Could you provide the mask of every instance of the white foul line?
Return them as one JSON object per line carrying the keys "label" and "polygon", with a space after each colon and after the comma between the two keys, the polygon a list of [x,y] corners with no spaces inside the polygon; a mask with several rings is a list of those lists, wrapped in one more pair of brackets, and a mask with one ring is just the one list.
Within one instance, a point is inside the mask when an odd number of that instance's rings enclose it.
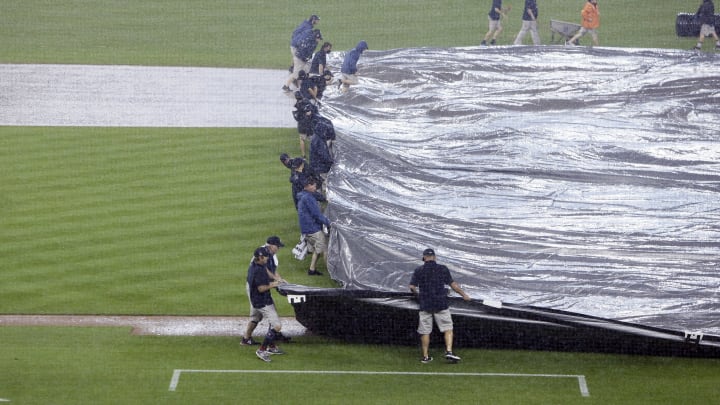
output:
{"label": "white foul line", "polygon": [[493,373],[474,373],[460,372],[456,373],[420,372],[409,372],[355,371],[334,371],[288,370],[204,370],[182,369],[175,369],[170,382],[169,391],[176,391],[182,373],[260,373],[283,374],[335,374],[339,375],[343,374],[358,375],[421,375],[444,376],[465,376],[488,377],[518,377],[551,378],[572,378],[578,380],[579,388],[580,392],[583,397],[589,397],[589,392],[585,375],[542,374]]}

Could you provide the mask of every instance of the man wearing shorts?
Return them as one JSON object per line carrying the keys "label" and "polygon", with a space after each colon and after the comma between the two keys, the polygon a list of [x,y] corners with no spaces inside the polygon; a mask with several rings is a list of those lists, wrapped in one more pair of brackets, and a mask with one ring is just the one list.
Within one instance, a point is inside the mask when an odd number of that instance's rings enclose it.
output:
{"label": "man wearing shorts", "polygon": [[421,338],[422,357],[420,362],[429,364],[433,359],[429,354],[430,335],[433,328],[433,321],[437,324],[438,328],[444,335],[444,340],[446,348],[445,358],[452,362],[458,362],[461,358],[453,353],[453,323],[449,308],[447,293],[445,286],[449,286],[467,301],[471,299],[453,279],[447,266],[436,264],[436,257],[433,249],[424,249],[422,259],[424,264],[414,270],[409,287],[412,293],[418,297],[419,307],[419,321],[417,331]]}
{"label": "man wearing shorts", "polygon": [[489,29],[481,43],[481,45],[487,45],[487,41],[490,40],[490,45],[495,45],[497,37],[501,33],[503,29],[502,24],[502,18],[506,17],[506,13],[507,9],[502,8],[502,0],[493,0],[490,11],[488,14],[489,25]]}
{"label": "man wearing shorts", "polygon": [[357,65],[361,54],[368,49],[368,45],[366,41],[363,40],[358,42],[355,48],[348,51],[345,55],[341,69],[341,76],[338,81],[338,87],[343,89],[341,90],[346,93],[351,85],[357,85],[359,82],[357,75],[358,70]]}
{"label": "man wearing shorts", "polygon": [[267,319],[269,323],[269,329],[260,347],[256,352],[257,357],[266,362],[270,362],[270,355],[277,354],[285,354],[275,344],[275,340],[282,336],[281,331],[282,326],[274,305],[274,303],[271,293],[272,288],[277,288],[281,281],[271,281],[268,273],[267,264],[271,254],[269,250],[265,247],[259,247],[254,252],[253,261],[248,269],[247,282],[249,289],[251,305],[250,321],[256,324],[263,319]]}
{"label": "man wearing shorts", "polygon": [[[290,67],[290,80],[284,85],[282,89],[287,92],[291,91],[288,84],[298,79],[297,78],[297,72],[302,69],[302,61],[298,61],[297,52],[305,33],[313,30],[315,25],[319,22],[320,18],[316,15],[312,15],[306,20],[305,20],[296,27],[291,36],[290,49],[292,63]],[[299,62],[301,64],[295,64]]]}
{"label": "man wearing shorts", "polygon": [[[262,247],[266,249],[269,254],[265,267],[268,274],[269,280],[283,283],[287,282],[282,277],[278,270],[279,262],[277,254],[280,248],[285,246],[278,236],[270,236]],[[257,344],[252,338],[253,333],[259,321],[253,320],[251,319],[247,326],[240,343],[242,345],[253,345]],[[276,337],[278,340],[282,340],[286,342],[291,338],[284,336],[280,331],[276,331]],[[252,302],[251,298],[250,285],[246,282],[246,289],[247,295],[250,300],[250,304],[252,309]],[[254,255],[250,263],[251,267],[256,259]]]}
{"label": "man wearing shorts", "polygon": [[708,36],[712,36],[716,42],[715,49],[720,49],[720,39],[719,39],[715,29],[715,15],[713,0],[703,0],[703,2],[700,6],[695,16],[701,24],[700,32],[697,43],[694,49],[701,49],[705,38]]}
{"label": "man wearing shorts", "polygon": [[317,180],[310,176],[305,183],[304,189],[298,195],[298,203],[297,208],[300,228],[301,232],[308,244],[308,251],[312,253],[312,257],[308,274],[312,276],[323,275],[316,268],[318,256],[323,255],[327,268],[327,262],[328,238],[323,229],[324,224],[329,230],[330,226],[330,220],[322,214],[317,198],[315,196],[317,189]]}

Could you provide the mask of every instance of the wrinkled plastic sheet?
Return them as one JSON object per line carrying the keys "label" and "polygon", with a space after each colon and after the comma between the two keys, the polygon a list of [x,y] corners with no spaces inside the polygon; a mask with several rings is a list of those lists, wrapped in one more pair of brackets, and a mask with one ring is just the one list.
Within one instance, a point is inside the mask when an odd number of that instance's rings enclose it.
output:
{"label": "wrinkled plastic sheet", "polygon": [[[347,289],[406,292],[413,269],[421,263],[421,250],[433,246],[441,263],[448,265],[456,279],[472,297],[560,310],[653,327],[720,335],[720,74],[717,56],[685,51],[542,46],[509,47],[433,49],[427,48],[364,52],[359,63],[360,83],[347,93],[327,92],[321,112],[332,120],[338,134],[335,165],[330,174],[328,214],[333,222],[329,259],[330,275]],[[343,54],[334,53],[329,65],[336,71]]]}

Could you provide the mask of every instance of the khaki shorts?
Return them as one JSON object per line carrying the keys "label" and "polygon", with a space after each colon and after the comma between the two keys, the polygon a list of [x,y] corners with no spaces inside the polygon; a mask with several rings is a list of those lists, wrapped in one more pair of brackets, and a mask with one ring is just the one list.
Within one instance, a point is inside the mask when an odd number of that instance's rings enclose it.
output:
{"label": "khaki shorts", "polygon": [[321,230],[315,233],[305,235],[308,246],[308,252],[315,253],[319,253],[326,254],[328,247],[327,238],[323,231]]}
{"label": "khaki shorts", "polygon": [[453,329],[453,321],[449,309],[447,309],[442,311],[434,313],[423,311],[419,311],[419,320],[417,332],[422,335],[428,335],[432,332],[433,326],[433,318],[439,329],[442,333]]}
{"label": "khaki shorts", "polygon": [[309,74],[309,72],[311,65],[311,61],[304,61],[298,57],[294,52],[294,48],[291,47],[291,53],[293,53],[293,71],[291,74],[292,79],[294,80],[298,79],[299,71],[302,70]]}
{"label": "khaki shorts", "polygon": [[359,83],[357,76],[353,74],[346,74],[342,73],[342,78],[346,85],[355,85]]}
{"label": "khaki shorts", "polygon": [[495,20],[488,16],[489,24],[489,31],[496,31],[503,28],[502,27],[501,19]]}
{"label": "khaki shorts", "polygon": [[264,319],[268,321],[271,327],[277,330],[279,330],[281,326],[281,323],[277,313],[274,305],[268,305],[261,308],[257,308],[251,307],[251,311],[250,316],[251,321],[258,323]]}
{"label": "khaki shorts", "polygon": [[711,36],[712,34],[716,32],[715,27],[707,24],[702,24],[700,32],[700,36],[706,37],[707,36]]}

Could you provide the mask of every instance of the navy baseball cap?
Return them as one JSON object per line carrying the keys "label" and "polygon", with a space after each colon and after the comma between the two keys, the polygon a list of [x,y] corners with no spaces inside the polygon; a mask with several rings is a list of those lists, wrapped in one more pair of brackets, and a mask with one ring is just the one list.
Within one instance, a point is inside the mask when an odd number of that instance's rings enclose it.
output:
{"label": "navy baseball cap", "polygon": [[284,247],[285,245],[283,244],[278,236],[271,236],[267,239],[266,243],[280,247]]}
{"label": "navy baseball cap", "polygon": [[429,248],[428,248],[423,251],[423,256],[426,257],[431,256],[435,256],[435,253],[433,249]]}
{"label": "navy baseball cap", "polygon": [[297,157],[292,160],[292,162],[291,167],[295,169],[298,168],[305,163],[305,161],[304,159],[300,157]]}
{"label": "navy baseball cap", "polygon": [[255,258],[264,257],[268,257],[270,256],[270,252],[268,251],[266,247],[260,247],[255,250],[254,255]]}

